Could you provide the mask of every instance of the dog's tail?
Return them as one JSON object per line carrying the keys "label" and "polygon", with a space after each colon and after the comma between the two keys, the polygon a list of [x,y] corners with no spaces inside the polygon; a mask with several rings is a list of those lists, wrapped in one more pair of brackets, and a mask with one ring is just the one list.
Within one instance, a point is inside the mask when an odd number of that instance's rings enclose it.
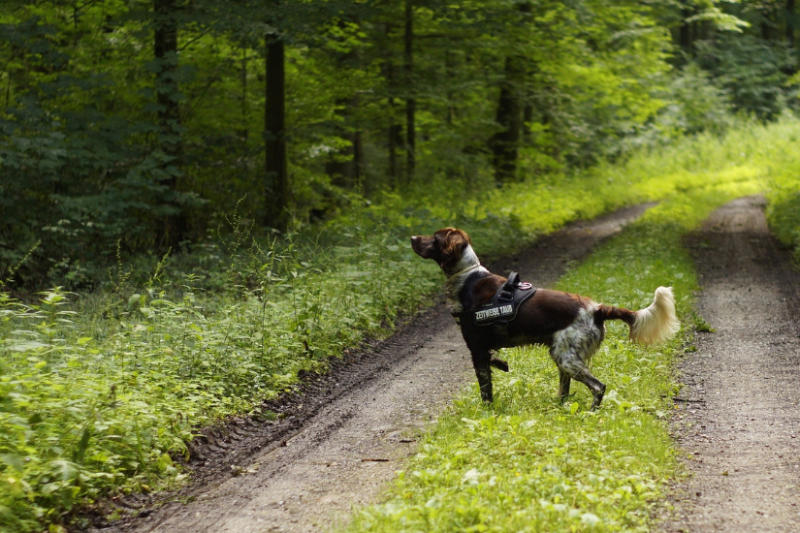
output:
{"label": "dog's tail", "polygon": [[617,319],[625,321],[630,326],[630,338],[636,343],[648,345],[662,342],[672,337],[678,330],[680,325],[675,312],[674,298],[671,287],[658,287],[655,292],[653,303],[646,308],[637,311],[633,311],[623,308],[604,305],[600,306],[595,316],[602,321],[609,319]]}
{"label": "dog's tail", "polygon": [[651,305],[643,309],[634,312],[635,319],[630,328],[630,338],[635,342],[642,344],[656,344],[667,340],[676,334],[680,327],[676,314],[672,287],[661,287],[655,290],[654,299]]}

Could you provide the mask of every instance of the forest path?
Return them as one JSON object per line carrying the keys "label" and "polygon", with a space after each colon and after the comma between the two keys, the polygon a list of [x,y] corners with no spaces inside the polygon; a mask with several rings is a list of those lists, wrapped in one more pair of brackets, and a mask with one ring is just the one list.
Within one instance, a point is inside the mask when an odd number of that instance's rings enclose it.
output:
{"label": "forest path", "polygon": [[768,231],[763,212],[765,201],[759,197],[741,198],[718,209],[688,241],[699,272],[702,291],[699,301],[700,314],[714,329],[713,333],[698,333],[696,353],[688,355],[680,365],[683,387],[673,429],[682,448],[689,453],[686,465],[692,476],[676,488],[672,515],[661,525],[666,532],[720,532],[724,531],[793,532],[800,531],[800,299],[800,273]]}
{"label": "forest path", "polygon": [[[373,501],[415,450],[417,437],[446,407],[458,390],[475,380],[470,358],[457,326],[442,304],[415,320],[391,338],[320,379],[323,383],[278,409],[284,416],[273,424],[277,431],[251,420],[215,432],[199,454],[204,456],[194,475],[199,481],[174,495],[171,500],[155,510],[152,503],[145,505],[139,517],[111,524],[97,531],[175,532],[293,532],[323,530],[347,518],[352,506]],[[643,205],[621,210],[591,221],[572,224],[494,268],[499,271],[517,270],[523,278],[541,286],[552,285],[565,271],[569,263],[587,255],[594,246],[640,216],[649,206]]]}

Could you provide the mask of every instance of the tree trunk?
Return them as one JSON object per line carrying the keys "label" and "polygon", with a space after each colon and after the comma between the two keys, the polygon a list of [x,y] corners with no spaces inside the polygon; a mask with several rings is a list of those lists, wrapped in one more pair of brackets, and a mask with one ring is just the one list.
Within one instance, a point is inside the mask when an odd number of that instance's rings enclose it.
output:
{"label": "tree trunk", "polygon": [[158,146],[166,156],[160,165],[164,176],[160,181],[172,191],[172,198],[168,200],[174,212],[163,220],[163,234],[160,240],[162,245],[175,246],[182,240],[186,232],[186,218],[180,205],[176,200],[179,174],[182,163],[182,147],[179,100],[179,87],[177,78],[178,56],[178,35],[177,8],[175,0],[154,0],[154,54],[157,64],[154,84],[158,109],[157,117],[158,127]]}
{"label": "tree trunk", "polygon": [[266,207],[264,220],[266,225],[281,229],[285,228],[288,222],[289,187],[287,164],[285,127],[285,43],[279,35],[270,34],[266,36],[265,133]]}
{"label": "tree trunk", "polygon": [[382,70],[386,82],[387,92],[387,99],[389,122],[386,132],[386,142],[388,165],[387,171],[390,184],[391,187],[397,187],[399,180],[397,158],[397,151],[399,146],[403,144],[402,137],[402,124],[396,123],[396,103],[394,93],[397,86],[397,82],[391,49],[388,43],[391,38],[392,27],[391,23],[386,23],[384,33],[386,40],[382,47],[384,51],[384,62]]}
{"label": "tree trunk", "polygon": [[249,116],[248,99],[248,64],[247,49],[242,46],[242,54],[240,72],[240,85],[241,91],[240,102],[241,124],[238,132],[242,145],[242,153],[247,153],[247,148],[249,133],[247,125]]}
{"label": "tree trunk", "polygon": [[[334,151],[329,154],[330,160],[325,164],[326,172],[330,177],[333,184],[352,190],[364,192],[362,179],[363,161],[364,157],[361,126],[358,113],[361,103],[358,95],[355,93],[336,100],[334,113],[339,119],[334,129],[336,135],[349,141],[349,147]],[[334,53],[330,56],[336,68],[346,72],[349,65],[357,65],[361,64],[359,53],[357,47],[346,51]],[[361,26],[361,21],[355,17],[340,21],[344,30],[344,23],[349,23]]]}
{"label": "tree trunk", "polygon": [[534,110],[533,105],[529,99],[524,105],[522,123],[522,138],[525,143],[529,143],[532,142],[532,134],[530,126],[533,122],[534,118]]}
{"label": "tree trunk", "polygon": [[370,184],[364,182],[364,172],[363,174],[364,164],[363,135],[361,130],[356,130],[352,136],[352,154],[353,160],[352,164],[353,170],[353,181],[354,179],[356,189],[363,193],[368,190]]}
{"label": "tree trunk", "polygon": [[692,51],[691,49],[693,41],[692,28],[692,24],[688,20],[693,14],[693,10],[686,7],[681,9],[681,24],[679,32],[680,48],[690,56]]}
{"label": "tree trunk", "polygon": [[496,182],[501,183],[513,180],[516,176],[517,159],[523,123],[523,106],[522,91],[524,79],[523,57],[519,56],[506,57],[505,64],[505,76],[500,88],[500,93],[496,115],[496,121],[501,130],[492,136],[489,141]]}
{"label": "tree trunk", "polygon": [[416,141],[415,120],[416,101],[414,95],[415,92],[413,80],[413,11],[412,0],[405,0],[404,62],[407,94],[405,109],[406,119],[406,182],[411,183],[414,177],[415,171],[415,145]]}
{"label": "tree trunk", "polygon": [[[389,176],[393,187],[398,185],[397,147],[402,143],[402,124],[391,123],[387,130],[388,167]],[[394,99],[390,97],[389,101],[390,113],[394,118]]]}
{"label": "tree trunk", "polygon": [[[501,129],[489,141],[496,182],[501,183],[516,179],[518,153],[524,125],[525,92],[526,70],[527,58],[520,54],[512,54],[506,57],[504,68],[504,78],[501,84],[496,115],[496,121]],[[524,2],[517,5],[521,24],[528,24],[532,7],[531,2]]]}
{"label": "tree trunk", "polygon": [[[362,133],[359,129],[349,132],[344,128],[340,128],[339,135],[350,141],[350,148],[330,153],[330,158],[325,165],[325,170],[334,185],[351,190],[360,190],[362,185],[363,156]],[[342,124],[353,124],[353,111],[358,105],[358,98],[351,98],[336,101],[337,110],[335,114],[340,117]]]}
{"label": "tree trunk", "polygon": [[456,113],[456,103],[457,97],[452,88],[451,82],[456,76],[456,62],[450,49],[445,50],[444,65],[446,80],[448,80],[446,93],[447,101],[447,108],[445,120],[446,125],[451,128],[454,122]]}

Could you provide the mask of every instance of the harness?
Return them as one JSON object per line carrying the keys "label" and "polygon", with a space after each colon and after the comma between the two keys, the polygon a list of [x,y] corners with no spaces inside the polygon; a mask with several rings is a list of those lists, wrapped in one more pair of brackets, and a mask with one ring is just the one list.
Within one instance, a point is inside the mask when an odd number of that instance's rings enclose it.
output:
{"label": "harness", "polygon": [[[515,319],[519,308],[527,299],[534,295],[537,289],[527,282],[521,282],[517,272],[511,272],[506,282],[498,290],[490,301],[486,304],[476,307],[473,302],[466,302],[462,312],[457,315],[460,323],[478,326],[489,326],[497,324],[508,324]],[[472,285],[481,278],[486,276],[472,275],[465,284],[461,294],[470,294]]]}

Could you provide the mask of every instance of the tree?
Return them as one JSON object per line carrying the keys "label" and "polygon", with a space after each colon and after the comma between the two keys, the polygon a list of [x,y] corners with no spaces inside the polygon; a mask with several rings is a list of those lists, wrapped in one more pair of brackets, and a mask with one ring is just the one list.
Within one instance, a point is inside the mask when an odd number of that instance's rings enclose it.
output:
{"label": "tree", "polygon": [[265,74],[265,166],[267,183],[265,221],[266,225],[282,229],[286,226],[288,219],[289,193],[289,181],[287,163],[285,95],[286,91],[285,68],[285,42],[279,34],[272,30],[266,35]]}
{"label": "tree", "polygon": [[158,109],[158,146],[163,154],[160,166],[161,181],[171,193],[170,212],[165,218],[162,239],[163,243],[170,246],[176,246],[183,238],[186,231],[186,218],[175,194],[178,189],[178,181],[182,164],[182,133],[180,113],[180,90],[178,82],[178,27],[177,12],[179,8],[175,0],[154,0],[153,8],[154,26],[155,90]]}
{"label": "tree", "polygon": [[516,165],[523,124],[523,112],[524,104],[522,94],[524,82],[524,58],[519,56],[510,56],[505,58],[504,76],[500,88],[496,116],[496,122],[501,130],[490,137],[489,143],[495,175],[495,180],[499,183],[510,181],[516,177]]}
{"label": "tree", "polygon": [[404,61],[405,89],[407,93],[405,101],[406,131],[405,147],[406,153],[406,182],[410,183],[414,177],[416,162],[416,99],[414,95],[415,90],[413,61],[414,29],[413,25],[414,19],[413,4],[412,0],[404,0]]}
{"label": "tree", "polygon": [[[500,130],[490,138],[490,146],[496,182],[500,183],[513,180],[516,176],[517,159],[519,146],[523,129],[523,113],[526,106],[524,95],[526,64],[529,60],[524,56],[512,51],[504,60],[504,75],[501,82],[496,115],[496,121]],[[521,25],[528,26],[528,16],[531,12],[531,3],[523,2],[518,5]]]}

